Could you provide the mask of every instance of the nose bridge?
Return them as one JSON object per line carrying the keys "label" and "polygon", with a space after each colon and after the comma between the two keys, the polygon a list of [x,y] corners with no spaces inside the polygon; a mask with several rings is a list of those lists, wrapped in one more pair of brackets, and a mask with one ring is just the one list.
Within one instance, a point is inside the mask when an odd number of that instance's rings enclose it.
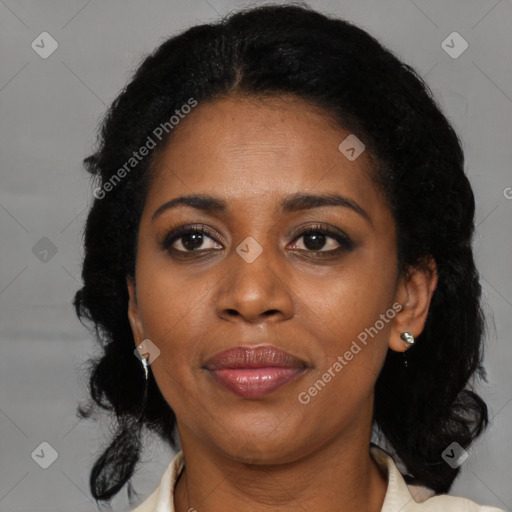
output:
{"label": "nose bridge", "polygon": [[240,316],[249,321],[254,321],[271,313],[281,317],[288,317],[293,314],[293,300],[289,290],[285,283],[285,272],[282,266],[283,260],[280,256],[278,244],[273,240],[268,231],[264,235],[261,230],[257,236],[259,240],[252,236],[245,237],[234,249],[228,257],[228,273],[221,283],[216,303],[219,315]]}

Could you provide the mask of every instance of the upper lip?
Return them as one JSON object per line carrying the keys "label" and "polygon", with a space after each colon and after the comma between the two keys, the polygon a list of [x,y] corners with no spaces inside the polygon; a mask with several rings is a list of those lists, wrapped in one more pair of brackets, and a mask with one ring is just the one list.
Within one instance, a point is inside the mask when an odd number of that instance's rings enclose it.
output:
{"label": "upper lip", "polygon": [[206,362],[205,367],[211,370],[233,368],[253,368],[276,367],[299,368],[307,366],[305,362],[297,357],[272,345],[261,345],[256,347],[240,346],[234,347],[220,352],[216,354]]}

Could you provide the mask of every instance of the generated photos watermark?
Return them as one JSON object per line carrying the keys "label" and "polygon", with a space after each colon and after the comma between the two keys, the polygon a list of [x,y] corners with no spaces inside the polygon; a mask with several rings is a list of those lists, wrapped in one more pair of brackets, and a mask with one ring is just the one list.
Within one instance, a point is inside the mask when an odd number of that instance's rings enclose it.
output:
{"label": "generated photos watermark", "polygon": [[168,121],[161,123],[152,131],[152,135],[148,136],[144,144],[138,150],[133,152],[131,157],[100,187],[94,189],[93,194],[96,199],[102,199],[120,183],[122,179],[134,169],[150,152],[156,145],[180,123],[180,121],[186,117],[198,103],[195,99],[191,97],[180,108],[175,110],[175,114],[170,117]]}
{"label": "generated photos watermark", "polygon": [[364,152],[366,148],[363,142],[354,134],[350,134],[339,144],[338,148],[341,153],[350,161],[354,161]]}
{"label": "generated photos watermark", "polygon": [[361,331],[357,337],[357,340],[353,340],[351,346],[343,355],[339,355],[336,360],[322,375],[317,381],[305,391],[298,393],[298,401],[305,405],[311,402],[312,398],[318,395],[332,379],[336,377],[343,369],[368,343],[368,337],[373,339],[396,315],[402,309],[402,305],[396,302],[385,313],[380,315],[379,319],[373,325]]}

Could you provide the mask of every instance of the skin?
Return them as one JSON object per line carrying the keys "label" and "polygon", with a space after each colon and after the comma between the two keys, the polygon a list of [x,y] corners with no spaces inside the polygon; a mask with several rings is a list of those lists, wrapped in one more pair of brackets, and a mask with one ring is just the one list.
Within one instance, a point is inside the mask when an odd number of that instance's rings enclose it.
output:
{"label": "skin", "polygon": [[[150,367],[163,395],[175,413],[186,466],[176,485],[174,503],[177,512],[194,508],[201,512],[233,510],[270,511],[279,510],[380,511],[388,484],[370,455],[374,386],[388,350],[403,351],[408,347],[399,337],[403,331],[421,334],[437,279],[433,260],[429,269],[411,269],[407,276],[398,275],[395,224],[382,194],[370,179],[371,161],[366,151],[350,162],[337,147],[350,133],[332,122],[321,111],[295,97],[260,100],[232,97],[198,105],[177,127],[154,161],[154,172],[139,227],[135,281],[126,279],[130,297],[128,314],[136,345],[149,338],[161,351]],[[220,350],[243,345],[272,344],[304,360],[309,367],[299,378],[262,399],[243,399],[216,383],[202,365]],[[403,307],[307,405],[298,400],[299,393],[308,390],[365,329],[373,325],[396,302]],[[329,206],[276,215],[275,209],[282,199],[295,192],[337,193],[351,199],[367,212],[369,219],[347,207]],[[353,249],[320,259],[307,236],[299,236],[305,227],[320,224],[345,232],[355,244]],[[152,218],[159,206],[176,197],[196,193],[211,194],[227,201],[227,212],[210,213],[181,205]],[[160,244],[171,229],[188,224],[201,225],[211,232],[195,252],[186,249],[183,238],[175,240],[170,250]],[[262,247],[262,254],[249,264],[235,250],[250,235]],[[328,235],[320,252],[337,249],[341,244]]]}

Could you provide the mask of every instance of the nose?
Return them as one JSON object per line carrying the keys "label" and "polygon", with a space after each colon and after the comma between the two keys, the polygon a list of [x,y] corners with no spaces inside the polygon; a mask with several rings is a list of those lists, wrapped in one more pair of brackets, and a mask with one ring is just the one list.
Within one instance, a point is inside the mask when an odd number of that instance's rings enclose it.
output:
{"label": "nose", "polygon": [[235,252],[230,257],[229,272],[221,281],[215,300],[218,316],[226,320],[238,319],[251,323],[259,323],[267,320],[280,321],[293,317],[295,310],[292,290],[287,282],[286,273],[275,261],[271,261],[270,250],[265,249],[255,261],[247,262]]}

